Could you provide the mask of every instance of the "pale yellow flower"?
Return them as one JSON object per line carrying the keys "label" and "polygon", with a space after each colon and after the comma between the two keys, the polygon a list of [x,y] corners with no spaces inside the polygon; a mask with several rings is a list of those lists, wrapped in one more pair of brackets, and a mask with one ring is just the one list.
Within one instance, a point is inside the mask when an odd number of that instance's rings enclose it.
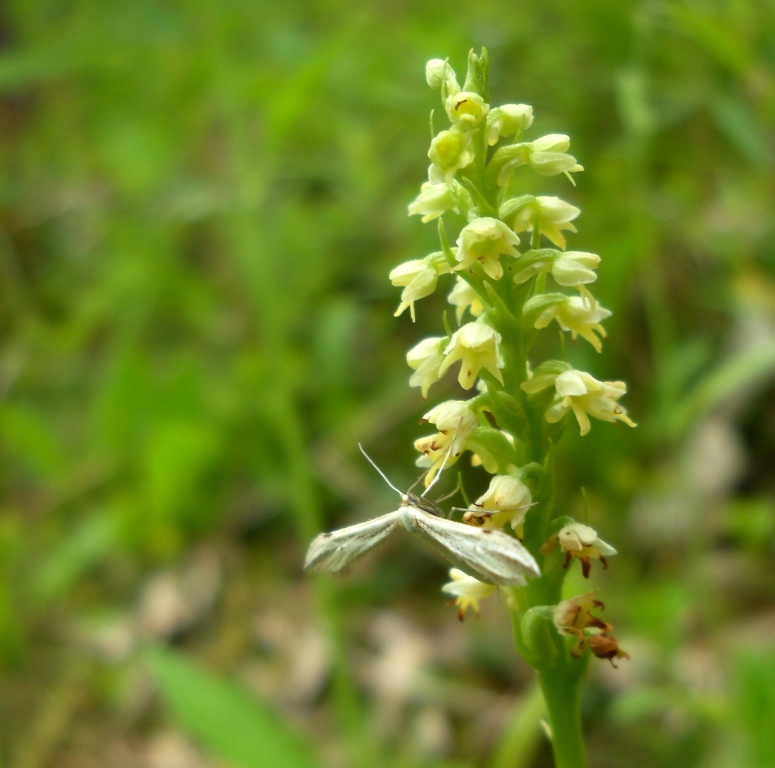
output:
{"label": "pale yellow flower", "polygon": [[533,119],[533,111],[532,106],[524,104],[505,104],[491,110],[487,116],[487,142],[491,147],[502,137],[515,136],[521,136],[524,131],[532,125]]}
{"label": "pale yellow flower", "polygon": [[519,245],[519,237],[504,223],[496,219],[488,217],[479,217],[472,221],[462,229],[457,241],[458,248],[455,257],[459,264],[455,267],[455,271],[467,269],[477,262],[481,263],[484,272],[492,279],[499,280],[503,274],[503,268],[500,256],[518,257],[519,253],[514,246]]}
{"label": "pale yellow flower", "polygon": [[453,289],[447,297],[449,304],[456,307],[456,318],[459,325],[462,320],[462,316],[467,308],[473,317],[478,317],[483,311],[483,305],[480,297],[473,287],[467,282],[458,276],[455,285]]}
{"label": "pale yellow flower", "polygon": [[622,382],[600,382],[586,372],[570,369],[559,373],[539,374],[522,383],[521,388],[530,394],[554,385],[556,394],[554,402],[546,413],[546,418],[551,424],[561,420],[569,410],[573,412],[579,424],[581,436],[586,435],[591,427],[589,416],[605,421],[614,422],[618,420],[632,427],[637,425],[628,417],[624,408],[616,402],[626,393],[626,385]]}
{"label": "pale yellow flower", "polygon": [[464,447],[465,442],[478,425],[478,418],[466,401],[453,400],[439,404],[424,415],[422,421],[434,424],[438,430],[436,434],[417,439],[414,443],[415,449],[422,454],[417,461],[417,466],[428,468],[424,481],[427,488],[441,467],[448,468],[456,462]]}
{"label": "pale yellow flower", "polygon": [[450,129],[442,131],[432,140],[428,155],[433,165],[443,172],[446,183],[450,184],[454,175],[457,171],[470,165],[474,158],[474,154],[471,131],[459,125],[453,125]]}
{"label": "pale yellow flower", "polygon": [[413,323],[415,319],[415,302],[432,294],[436,289],[438,275],[451,272],[451,268],[441,253],[434,253],[422,259],[408,261],[393,269],[389,274],[389,278],[394,286],[404,287],[401,296],[401,302],[394,316],[399,316],[406,308],[410,308],[410,313]]}
{"label": "pale yellow flower", "polygon": [[504,383],[500,369],[505,365],[500,352],[501,335],[481,319],[464,325],[453,334],[445,351],[445,360],[439,372],[443,373],[454,363],[461,360],[461,365],[458,380],[461,387],[471,389],[475,382],[480,370],[483,368],[492,374],[499,382]]}
{"label": "pale yellow flower", "polygon": [[444,350],[448,341],[447,337],[433,337],[422,340],[406,354],[407,363],[414,371],[409,380],[410,387],[421,387],[421,395],[424,400],[427,396],[429,387],[441,378],[440,367],[444,360]]}
{"label": "pale yellow flower", "polygon": [[617,554],[616,550],[609,544],[598,537],[597,532],[589,526],[579,523],[573,523],[563,527],[557,534],[558,541],[561,548],[566,554],[565,568],[569,565],[572,558],[577,558],[581,562],[584,578],[588,577],[590,569],[590,560],[595,559],[600,561],[604,568],[607,568],[607,562],[605,558]]}
{"label": "pale yellow flower", "polygon": [[485,117],[489,111],[489,107],[484,101],[481,96],[473,92],[465,91],[460,91],[455,93],[451,93],[445,100],[445,109],[450,122],[455,123],[462,123],[470,125],[475,125],[481,122]]}
{"label": "pale yellow flower", "polygon": [[512,475],[497,475],[491,479],[488,490],[474,502],[473,507],[466,511],[463,516],[463,522],[481,527],[492,528],[501,528],[508,522],[514,530],[519,529],[532,502],[532,498],[529,488],[516,477]]}
{"label": "pale yellow flower", "polygon": [[550,273],[555,281],[560,285],[566,287],[576,287],[594,282],[597,277],[595,270],[600,262],[600,258],[597,254],[577,251],[560,251],[552,249],[541,249],[534,251],[529,251],[522,255],[517,263],[518,270],[514,276],[514,283],[521,284],[541,273]]}
{"label": "pale yellow flower", "polygon": [[[564,297],[548,306],[539,314],[534,323],[536,330],[546,327],[555,319],[563,331],[570,331],[573,340],[580,336],[589,342],[597,352],[601,352],[602,347],[601,338],[606,338],[606,334],[600,322],[611,316],[611,312],[599,305],[589,292],[585,291],[583,296]],[[525,303],[524,311],[529,313],[532,301],[541,301],[541,295]]]}
{"label": "pale yellow flower", "polygon": [[503,147],[496,152],[493,158],[494,167],[499,168],[497,183],[501,187],[506,185],[515,170],[524,165],[528,165],[542,175],[548,176],[563,173],[575,185],[571,173],[583,171],[583,167],[579,164],[574,157],[566,152],[570,144],[569,136],[562,134],[550,134],[530,142],[524,142]]}
{"label": "pale yellow flower", "polygon": [[543,175],[555,175],[562,172],[574,184],[571,173],[583,171],[583,167],[577,163],[574,157],[566,153],[570,143],[569,136],[562,134],[550,134],[535,140],[531,144],[531,150],[528,161],[531,166],[539,173]]}
{"label": "pale yellow flower", "polygon": [[450,568],[449,573],[452,580],[442,586],[442,591],[456,597],[454,603],[459,607],[458,616],[463,621],[465,611],[470,607],[478,616],[479,612],[479,602],[497,591],[498,587],[480,581],[455,568]]}
{"label": "pale yellow flower", "polygon": [[499,217],[506,221],[510,221],[512,229],[516,232],[531,231],[537,230],[561,249],[565,249],[566,241],[562,231],[576,232],[575,226],[570,222],[580,214],[580,209],[554,196],[525,196],[507,201],[499,208]]}

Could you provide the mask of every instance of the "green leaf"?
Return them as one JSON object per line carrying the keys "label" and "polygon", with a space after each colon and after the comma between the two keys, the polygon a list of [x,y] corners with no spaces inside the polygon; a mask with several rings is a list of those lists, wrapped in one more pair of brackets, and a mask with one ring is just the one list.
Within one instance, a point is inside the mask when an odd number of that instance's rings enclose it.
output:
{"label": "green leaf", "polygon": [[35,570],[31,580],[31,590],[33,597],[45,604],[66,594],[89,568],[108,558],[118,545],[119,532],[115,518],[109,514],[109,510],[97,509],[84,519],[72,526],[68,535],[50,546],[46,557]]}
{"label": "green leaf", "polygon": [[215,754],[242,768],[317,768],[318,764],[306,739],[287,724],[277,713],[236,684],[213,675],[182,656],[169,651],[157,648],[149,652],[149,664],[171,714],[190,735]]}
{"label": "green leaf", "polygon": [[724,401],[737,395],[763,385],[775,376],[775,347],[757,348],[746,349],[731,357],[708,374],[675,408],[671,426],[675,435],[680,435],[701,417]]}

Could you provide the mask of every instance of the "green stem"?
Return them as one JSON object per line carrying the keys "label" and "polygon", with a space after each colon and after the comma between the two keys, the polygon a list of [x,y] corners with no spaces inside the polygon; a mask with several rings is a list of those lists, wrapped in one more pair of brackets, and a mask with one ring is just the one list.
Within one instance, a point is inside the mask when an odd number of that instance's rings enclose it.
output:
{"label": "green stem", "polygon": [[[548,712],[551,729],[552,745],[556,768],[586,768],[587,764],[581,721],[579,701],[579,686],[573,682],[574,677],[566,667],[569,660],[563,647],[563,654],[559,659],[559,664],[549,669],[539,671],[538,678]],[[581,661],[570,660],[572,662],[581,663]]]}

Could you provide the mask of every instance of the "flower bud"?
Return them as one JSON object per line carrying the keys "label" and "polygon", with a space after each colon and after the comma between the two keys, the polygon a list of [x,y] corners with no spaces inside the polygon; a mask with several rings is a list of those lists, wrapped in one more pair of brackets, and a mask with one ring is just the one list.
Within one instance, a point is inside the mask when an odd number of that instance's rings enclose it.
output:
{"label": "flower bud", "polygon": [[436,58],[428,61],[426,65],[426,81],[431,88],[435,90],[441,89],[443,84],[446,83],[446,89],[449,95],[461,91],[454,71],[447,61]]}

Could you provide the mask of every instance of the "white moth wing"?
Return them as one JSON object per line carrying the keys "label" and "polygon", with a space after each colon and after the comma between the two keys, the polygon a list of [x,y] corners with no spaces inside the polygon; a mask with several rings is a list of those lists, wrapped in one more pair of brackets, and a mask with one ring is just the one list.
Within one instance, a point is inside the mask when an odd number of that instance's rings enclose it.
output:
{"label": "white moth wing", "polygon": [[304,567],[318,572],[336,574],[346,572],[350,565],[364,555],[388,536],[399,523],[400,509],[371,520],[334,531],[320,534],[312,541],[308,549]]}
{"label": "white moth wing", "polygon": [[413,531],[433,546],[448,562],[485,582],[507,587],[524,586],[528,577],[540,576],[540,569],[530,552],[515,538],[497,530],[478,528],[427,514],[420,510],[405,507],[402,521],[406,527],[406,514],[412,514]]}

